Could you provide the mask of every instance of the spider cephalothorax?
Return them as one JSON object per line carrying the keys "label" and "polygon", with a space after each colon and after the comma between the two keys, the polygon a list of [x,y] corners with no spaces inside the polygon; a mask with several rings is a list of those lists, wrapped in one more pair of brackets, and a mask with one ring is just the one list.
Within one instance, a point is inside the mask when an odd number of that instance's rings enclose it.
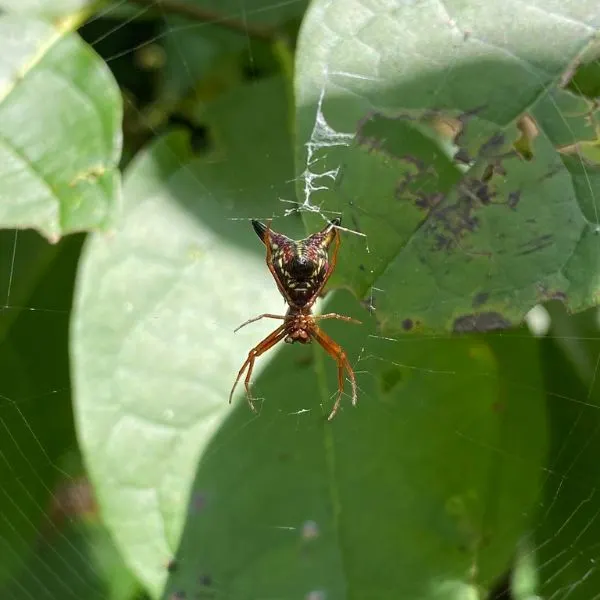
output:
{"label": "spider cephalothorax", "polygon": [[[355,377],[344,350],[317,326],[317,320],[333,318],[351,322],[359,322],[349,317],[332,313],[316,316],[312,316],[312,307],[335,268],[340,242],[338,227],[342,222],[337,217],[320,231],[302,240],[296,241],[270,229],[270,222],[266,225],[256,220],[252,221],[254,229],[266,247],[266,263],[274,278],[279,290],[288,304],[287,315],[262,314],[243,323],[238,329],[250,323],[263,318],[281,319],[284,323],[250,351],[236,378],[229,399],[230,403],[236,386],[245,370],[246,376],[244,381],[248,401],[252,410],[255,410],[249,387],[250,378],[256,358],[268,350],[281,340],[291,343],[297,342],[305,344],[315,340],[333,357],[338,366],[338,395],[328,419],[332,420],[338,410],[344,386],[344,370],[348,373],[352,387],[352,403],[356,405],[357,393]],[[329,261],[328,250],[333,242],[334,248],[331,262]]]}

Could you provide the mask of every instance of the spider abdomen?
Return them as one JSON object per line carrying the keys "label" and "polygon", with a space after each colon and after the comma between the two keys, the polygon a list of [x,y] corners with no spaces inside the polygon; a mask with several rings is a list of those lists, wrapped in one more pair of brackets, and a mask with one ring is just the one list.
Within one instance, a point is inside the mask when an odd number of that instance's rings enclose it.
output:
{"label": "spider abdomen", "polygon": [[301,242],[299,243],[291,243],[287,248],[283,247],[280,256],[274,257],[273,263],[276,271],[294,305],[303,306],[311,301],[323,283],[328,267],[327,253],[324,249],[311,247]]}
{"label": "spider abdomen", "polygon": [[302,240],[293,240],[282,234],[272,230],[259,221],[253,220],[252,224],[257,234],[269,248],[267,261],[278,283],[279,290],[290,305],[299,308],[310,306],[314,303],[328,276],[329,270],[328,248],[337,235],[336,227],[340,225],[340,218],[335,218],[325,228]]}

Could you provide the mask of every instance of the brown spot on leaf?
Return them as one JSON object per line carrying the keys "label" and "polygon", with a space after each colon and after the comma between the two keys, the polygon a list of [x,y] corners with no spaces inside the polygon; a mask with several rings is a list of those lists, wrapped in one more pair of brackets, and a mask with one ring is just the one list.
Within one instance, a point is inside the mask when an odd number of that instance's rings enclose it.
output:
{"label": "brown spot on leaf", "polygon": [[431,194],[426,194],[421,192],[416,194],[415,205],[420,208],[424,210],[430,210],[438,206],[443,199],[444,198],[444,194],[440,192]]}
{"label": "brown spot on leaf", "polygon": [[501,329],[508,329],[512,324],[499,313],[495,312],[484,312],[482,313],[475,313],[459,317],[454,321],[453,330],[456,333],[479,332],[483,332]]}
{"label": "brown spot on leaf", "polygon": [[478,292],[474,297],[472,303],[473,308],[477,308],[486,303],[489,297],[489,293],[487,292]]}
{"label": "brown spot on leaf", "polygon": [[532,160],[534,155],[532,142],[539,134],[539,129],[535,120],[529,115],[525,113],[517,122],[517,127],[522,135],[515,141],[514,146],[520,157],[528,161]]}
{"label": "brown spot on leaf", "polygon": [[[475,206],[478,202],[478,196],[470,190],[468,181],[464,181],[459,187],[458,199],[452,204],[438,207],[432,210],[431,217],[426,230],[436,240],[435,249],[450,251],[460,244],[460,239],[470,232],[475,231],[478,225],[478,219],[472,214]],[[479,194],[484,193],[478,189]]]}
{"label": "brown spot on leaf", "polygon": [[561,291],[554,291],[550,293],[550,299],[553,300],[557,300],[562,302],[565,303],[567,302],[567,294]]}
{"label": "brown spot on leaf", "polygon": [[413,328],[414,324],[412,320],[413,319],[407,318],[402,321],[402,327],[405,331],[409,331]]}
{"label": "brown spot on leaf", "polygon": [[478,116],[486,107],[486,105],[482,105],[469,110],[464,112],[459,115],[457,120],[461,126],[457,128],[457,132],[453,139],[454,144],[460,147],[462,143],[463,138],[467,130],[468,123],[474,118]]}
{"label": "brown spot on leaf", "polygon": [[[418,194],[425,177],[429,175],[435,176],[435,170],[431,165],[427,165],[420,159],[411,155],[404,155],[399,158],[400,162],[408,165],[411,170],[404,171],[402,176],[395,188],[395,198],[402,199],[407,192],[410,195]],[[415,193],[414,189],[418,190]]]}
{"label": "brown spot on leaf", "polygon": [[545,284],[540,282],[536,285],[537,289],[537,298],[539,302],[542,302],[552,300],[556,300],[566,304],[568,297],[565,292],[558,290],[552,290],[548,288]]}
{"label": "brown spot on leaf", "polygon": [[504,134],[500,132],[494,134],[480,146],[478,154],[479,158],[498,158],[498,153],[503,147],[506,141]]}

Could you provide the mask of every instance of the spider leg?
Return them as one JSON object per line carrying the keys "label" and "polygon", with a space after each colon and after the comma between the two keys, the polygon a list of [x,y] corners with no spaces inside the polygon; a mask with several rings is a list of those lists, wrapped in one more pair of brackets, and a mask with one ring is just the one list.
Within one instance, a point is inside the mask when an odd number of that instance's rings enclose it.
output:
{"label": "spider leg", "polygon": [[248,402],[252,411],[256,413],[249,387],[250,379],[254,365],[255,359],[267,351],[287,335],[285,325],[281,325],[254,347],[250,351],[246,359],[238,373],[229,396],[229,403],[231,404],[234,391],[243,373],[247,370],[247,372],[244,383]]}
{"label": "spider leg", "polygon": [[344,387],[344,370],[346,370],[350,379],[352,390],[352,404],[356,406],[357,400],[357,387],[354,372],[342,347],[321,330],[315,326],[314,330],[310,334],[336,362],[338,367],[338,393],[332,410],[328,418],[330,422],[336,414],[339,408]]}
{"label": "spider leg", "polygon": [[285,320],[286,317],[281,315],[277,315],[266,313],[250,319],[246,321],[236,328],[233,333],[235,333],[242,328],[249,324],[259,320],[263,318],[268,318]]}
{"label": "spider leg", "polygon": [[336,313],[326,313],[328,314],[316,315],[314,317],[315,320],[324,319],[336,319],[357,324],[362,324],[362,322],[358,320],[344,315],[340,315]]}

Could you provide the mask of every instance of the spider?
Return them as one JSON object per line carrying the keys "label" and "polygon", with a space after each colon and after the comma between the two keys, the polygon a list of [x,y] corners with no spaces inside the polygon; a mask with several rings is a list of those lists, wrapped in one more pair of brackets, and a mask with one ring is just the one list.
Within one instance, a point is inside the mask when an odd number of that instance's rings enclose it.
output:
{"label": "spider", "polygon": [[[235,332],[247,325],[264,318],[279,319],[284,322],[251,350],[238,373],[229,397],[231,403],[234,391],[242,375],[246,372],[244,383],[248,402],[252,410],[256,412],[249,386],[255,360],[282,340],[286,342],[307,344],[315,339],[338,364],[338,390],[336,399],[328,419],[333,419],[339,408],[344,387],[344,370],[348,373],[352,388],[352,404],[357,405],[357,387],[354,372],[343,349],[317,326],[317,320],[336,319],[361,324],[358,320],[335,313],[330,313],[316,316],[312,315],[312,307],[335,268],[340,244],[340,235],[337,228],[341,223],[341,218],[334,218],[325,228],[304,239],[296,241],[272,230],[270,220],[267,225],[252,219],[253,228],[266,247],[266,263],[288,307],[286,315],[263,314],[250,319],[239,326]],[[329,263],[328,250],[334,241],[333,257]]]}

